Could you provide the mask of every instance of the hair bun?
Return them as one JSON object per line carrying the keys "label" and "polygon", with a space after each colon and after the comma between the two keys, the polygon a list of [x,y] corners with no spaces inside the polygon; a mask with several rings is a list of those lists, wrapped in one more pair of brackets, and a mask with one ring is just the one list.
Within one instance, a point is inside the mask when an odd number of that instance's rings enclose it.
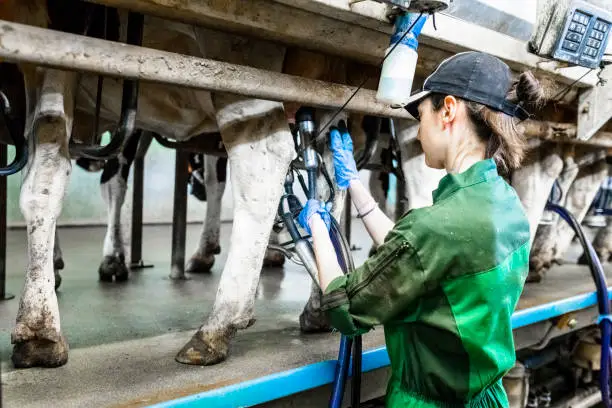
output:
{"label": "hair bun", "polygon": [[516,95],[518,102],[525,106],[537,108],[541,107],[545,103],[546,98],[544,89],[531,71],[527,71],[520,74],[516,87]]}

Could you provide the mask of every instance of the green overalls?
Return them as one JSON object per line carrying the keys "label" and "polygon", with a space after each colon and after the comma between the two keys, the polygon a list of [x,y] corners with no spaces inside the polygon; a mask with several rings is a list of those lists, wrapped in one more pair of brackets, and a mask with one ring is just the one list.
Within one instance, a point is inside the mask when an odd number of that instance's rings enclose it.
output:
{"label": "green overalls", "polygon": [[507,397],[501,383],[502,376],[515,364],[515,353],[511,325],[511,317],[523,288],[528,271],[529,239],[529,225],[520,202],[515,192],[498,173],[494,160],[485,160],[477,163],[462,174],[447,174],[433,193],[434,206],[411,210],[399,220],[375,254],[353,273],[333,280],[324,293],[322,303],[332,326],[349,336],[368,332],[374,325],[383,324],[391,366],[391,376],[387,390],[386,405],[392,407],[508,407]]}

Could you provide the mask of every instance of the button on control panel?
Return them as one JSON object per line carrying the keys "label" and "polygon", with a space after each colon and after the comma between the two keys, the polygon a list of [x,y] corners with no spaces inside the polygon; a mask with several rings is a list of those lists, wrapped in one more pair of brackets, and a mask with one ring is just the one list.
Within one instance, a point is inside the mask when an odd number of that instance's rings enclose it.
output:
{"label": "button on control panel", "polygon": [[594,10],[590,10],[584,7],[576,7],[568,13],[568,17],[559,38],[557,47],[553,55],[554,58],[574,63],[575,64],[592,68],[597,68],[605,51],[608,41],[609,33],[612,27],[612,17],[600,15]]}

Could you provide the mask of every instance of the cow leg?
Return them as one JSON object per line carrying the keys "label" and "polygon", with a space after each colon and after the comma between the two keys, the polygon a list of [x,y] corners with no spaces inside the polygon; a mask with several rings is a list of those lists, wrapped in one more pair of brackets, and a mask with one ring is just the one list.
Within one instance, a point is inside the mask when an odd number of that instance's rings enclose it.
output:
{"label": "cow leg", "polygon": [[[607,174],[607,169],[604,162],[600,161],[579,169],[572,156],[566,158],[565,169],[559,179],[559,183],[565,198],[564,206],[581,222],[585,215],[596,193],[599,186]],[[554,225],[543,225],[538,228],[536,237],[534,241],[530,257],[530,274],[527,279],[530,282],[539,282],[553,263],[561,258],[571,243],[574,234],[569,225],[563,219],[558,219]]]}
{"label": "cow leg", "polygon": [[[609,262],[612,258],[612,222],[609,217],[606,217],[606,226],[600,229],[597,234],[593,243],[594,248],[601,262]],[[582,262],[586,263],[586,259]]]}
{"label": "cow leg", "polygon": [[60,366],[66,363],[68,356],[68,345],[61,332],[59,308],[54,288],[54,248],[56,222],[61,212],[62,204],[71,172],[71,164],[68,149],[68,142],[72,125],[74,94],[77,74],[53,70],[48,70],[45,74],[42,88],[33,119],[33,133],[29,136],[34,138],[35,148],[31,149],[27,172],[21,189],[20,206],[27,226],[28,242],[28,260],[25,283],[20,300],[16,323],[10,340],[14,344],[12,360],[15,367],[30,367],[34,366],[53,367]]}
{"label": "cow leg", "polygon": [[[533,213],[528,214],[528,218],[536,223],[535,227],[531,230],[533,235],[535,229],[535,237],[532,237],[533,241],[530,254],[530,270],[526,282],[537,282],[541,281],[545,273],[550,267],[554,259],[555,242],[558,223],[538,225],[539,218],[535,218]],[[562,195],[564,200],[566,200],[571,186],[578,174],[579,169],[574,159],[573,155],[568,155],[565,159],[563,165],[563,171],[557,178]],[[532,194],[536,195],[540,201],[546,195],[548,195],[541,209],[543,209],[551,191],[550,189],[544,190],[549,186],[550,178],[543,183],[539,183],[532,187]],[[543,165],[543,170],[552,178],[553,174],[550,167]],[[554,160],[554,156],[548,156],[548,160]],[[556,165],[552,170],[555,170]]]}
{"label": "cow leg", "polygon": [[[608,167],[604,160],[599,160],[594,164],[581,168],[576,179],[570,188],[565,206],[575,217],[580,224],[584,219],[602,183],[608,175]],[[563,258],[570,246],[575,234],[569,225],[563,220],[559,219],[558,223],[556,244],[554,254],[554,261],[561,264]]]}
{"label": "cow leg", "polygon": [[106,161],[100,182],[102,195],[108,210],[107,230],[103,247],[103,259],[98,270],[100,281],[112,282],[114,278],[116,282],[126,281],[129,276],[125,258],[125,244],[121,219],[121,209],[124,202],[127,190],[127,181],[131,165],[137,152],[141,131],[135,131],[129,137],[123,150],[118,157]]}
{"label": "cow leg", "polygon": [[57,229],[55,232],[54,250],[53,254],[54,276],[55,281],[54,282],[54,287],[56,291],[60,287],[62,280],[61,276],[59,271],[64,269],[65,265],[63,259],[63,257],[58,234]]}
{"label": "cow leg", "polygon": [[205,323],[175,357],[178,362],[189,364],[208,365],[220,362],[227,358],[230,340],[239,329],[245,329],[254,323],[254,300],[266,248],[281,195],[286,174],[294,153],[292,137],[285,118],[282,104],[268,101],[249,100],[236,96],[222,94],[214,96],[217,113],[217,119],[224,144],[227,148],[231,172],[234,203],[234,218],[228,256],[221,278],[212,312]]}
{"label": "cow leg", "polygon": [[[263,265],[265,267],[282,267],[285,262],[285,256],[282,252],[274,250],[266,249]],[[279,234],[273,230],[270,235],[269,244],[277,245],[280,243],[279,238]]]}
{"label": "cow leg", "polygon": [[205,220],[197,249],[188,262],[186,271],[190,273],[203,273],[210,272],[215,260],[214,255],[219,254],[221,250],[220,243],[220,230],[222,203],[222,198],[226,187],[227,169],[227,158],[221,157],[220,158],[204,155],[204,170],[205,186],[207,194],[207,207]]}
{"label": "cow leg", "polygon": [[[555,181],[560,176],[564,166],[563,160],[558,152],[549,146],[541,146],[530,151],[523,165],[518,169],[513,172],[511,180],[512,187],[516,190],[527,216],[529,222],[531,235],[530,240],[533,243],[536,236],[536,232],[546,204]],[[573,177],[568,172],[564,178]]]}

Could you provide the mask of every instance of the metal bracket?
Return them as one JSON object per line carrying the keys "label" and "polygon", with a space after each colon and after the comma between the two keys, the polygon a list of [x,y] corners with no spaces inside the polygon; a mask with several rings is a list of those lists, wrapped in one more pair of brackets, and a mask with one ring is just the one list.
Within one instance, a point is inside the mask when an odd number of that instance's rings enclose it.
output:
{"label": "metal bracket", "polygon": [[[373,0],[380,3],[384,3],[392,7],[397,7],[406,12],[419,13],[417,12],[430,13],[439,12],[447,9],[454,0]],[[349,0],[349,5],[361,2],[366,0]]]}
{"label": "metal bracket", "polygon": [[608,67],[603,69],[599,76],[600,80],[599,84],[586,90],[582,91],[579,98],[577,128],[577,138],[581,140],[588,140],[596,134],[612,117],[612,68]]}

